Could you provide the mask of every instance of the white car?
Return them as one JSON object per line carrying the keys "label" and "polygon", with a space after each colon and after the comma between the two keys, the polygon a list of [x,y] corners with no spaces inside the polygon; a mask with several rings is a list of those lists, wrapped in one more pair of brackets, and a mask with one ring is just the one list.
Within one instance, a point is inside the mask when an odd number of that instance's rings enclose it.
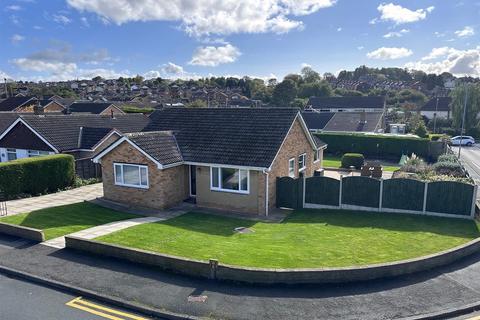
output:
{"label": "white car", "polygon": [[452,137],[450,140],[451,145],[456,146],[462,145],[463,146],[471,146],[475,144],[475,141],[473,137],[469,136],[454,136],[456,137]]}

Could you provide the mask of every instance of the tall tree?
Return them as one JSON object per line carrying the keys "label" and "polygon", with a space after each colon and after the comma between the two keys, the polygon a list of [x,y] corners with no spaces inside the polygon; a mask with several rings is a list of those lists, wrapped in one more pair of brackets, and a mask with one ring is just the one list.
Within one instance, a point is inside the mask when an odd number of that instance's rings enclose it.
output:
{"label": "tall tree", "polygon": [[[466,133],[479,125],[479,121],[477,117],[480,111],[480,86],[477,84],[458,85],[451,93],[452,101],[452,111],[453,121],[454,127],[458,129],[461,128],[464,111],[465,101],[465,95],[467,99],[466,102],[466,110],[465,123],[464,127]],[[467,96],[464,94],[467,93]]]}
{"label": "tall tree", "polygon": [[303,80],[308,83],[316,82],[321,80],[321,77],[319,73],[315,71],[310,67],[308,66],[306,66],[302,68],[301,73]]}
{"label": "tall tree", "polygon": [[279,83],[274,89],[272,98],[274,103],[277,107],[286,107],[290,106],[291,102],[296,98],[297,94],[297,89],[294,81],[290,79],[286,79]]}

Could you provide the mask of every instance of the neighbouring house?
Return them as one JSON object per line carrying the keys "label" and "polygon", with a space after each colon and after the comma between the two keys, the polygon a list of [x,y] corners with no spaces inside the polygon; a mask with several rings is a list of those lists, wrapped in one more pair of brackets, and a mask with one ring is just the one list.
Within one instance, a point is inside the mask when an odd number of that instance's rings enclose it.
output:
{"label": "neighbouring house", "polygon": [[151,123],[141,132],[128,133],[98,154],[92,161],[101,163],[103,177],[104,197],[109,200],[140,206],[163,209],[173,206],[189,198],[194,198],[198,206],[265,215],[276,206],[276,178],[287,176],[293,177],[312,176],[316,170],[321,169],[324,150],[327,146],[310,133],[300,112],[294,109],[176,108],[167,108],[154,112],[150,117]]}
{"label": "neighbouring house", "polygon": [[428,119],[440,118],[445,119],[451,119],[451,107],[452,97],[437,97],[431,99],[420,108],[420,114]]}
{"label": "neighbouring house", "polygon": [[[15,118],[7,118],[5,114],[0,114],[0,123],[11,123],[0,134],[0,161],[4,162],[29,157],[52,154],[63,153],[72,154],[75,158],[77,166],[77,172],[81,177],[86,177],[96,170],[94,165],[90,160],[93,156],[121,137],[123,132],[139,131],[146,127],[149,122],[149,118],[141,114],[118,115],[112,116],[82,114],[78,115],[19,115]],[[85,170],[84,165],[89,169],[88,175],[78,170]]]}
{"label": "neighbouring house", "polygon": [[306,110],[310,109],[314,109],[318,112],[370,112],[385,113],[386,107],[386,98],[383,96],[354,96],[350,97],[311,97],[307,103]]}
{"label": "neighbouring house", "polygon": [[115,115],[124,114],[126,113],[114,104],[109,102],[101,103],[103,102],[74,102],[67,107],[66,112],[71,114],[82,113],[102,115],[110,115],[114,114]]}
{"label": "neighbouring house", "polygon": [[23,96],[14,96],[16,97],[11,97],[4,100],[0,102],[0,112],[33,112],[34,107],[37,105],[38,99],[31,96],[27,97]]}
{"label": "neighbouring house", "polygon": [[384,114],[377,112],[327,112],[305,111],[302,115],[310,131],[315,132],[357,132],[372,133],[383,132]]}

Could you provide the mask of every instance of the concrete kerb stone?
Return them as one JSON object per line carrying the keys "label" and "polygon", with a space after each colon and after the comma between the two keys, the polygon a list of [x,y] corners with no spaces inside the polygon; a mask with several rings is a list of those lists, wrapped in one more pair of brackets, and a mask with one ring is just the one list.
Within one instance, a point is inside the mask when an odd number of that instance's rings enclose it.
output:
{"label": "concrete kerb stone", "polygon": [[389,278],[423,271],[446,265],[479,251],[480,247],[480,237],[463,245],[451,249],[427,256],[389,263],[371,265],[359,267],[306,269],[274,269],[241,267],[221,264],[215,260],[205,261],[195,260],[115,245],[70,236],[66,236],[66,248],[77,250],[93,254],[116,258],[160,268],[164,270],[171,271],[189,276],[237,282],[266,285],[277,284],[314,284],[337,283],[358,282],[384,278]]}
{"label": "concrete kerb stone", "polygon": [[0,266],[0,273],[26,280],[53,288],[96,300],[113,305],[118,307],[127,309],[150,316],[164,319],[181,320],[179,319],[196,320],[201,320],[198,317],[181,314],[157,309],[153,308],[129,301],[120,298],[99,293],[73,285],[68,284],[29,273],[2,266]]}
{"label": "concrete kerb stone", "polygon": [[0,223],[0,233],[6,234],[8,235],[26,239],[31,240],[37,242],[41,242],[45,241],[45,236],[42,230],[12,224],[4,223]]}

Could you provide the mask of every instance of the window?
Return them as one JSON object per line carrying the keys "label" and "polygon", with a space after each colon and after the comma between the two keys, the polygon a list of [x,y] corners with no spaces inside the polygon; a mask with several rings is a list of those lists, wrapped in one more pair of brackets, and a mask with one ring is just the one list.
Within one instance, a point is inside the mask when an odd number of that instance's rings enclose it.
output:
{"label": "window", "polygon": [[244,169],[229,168],[219,167],[211,167],[211,190],[245,193],[249,193],[249,171]]}
{"label": "window", "polygon": [[316,162],[320,160],[320,150],[318,149],[314,151],[314,162]]}
{"label": "window", "polygon": [[119,164],[115,163],[114,168],[115,184],[117,185],[133,187],[142,188],[148,188],[148,166],[129,164]]}
{"label": "window", "polygon": [[7,160],[9,161],[18,159],[17,158],[17,156],[16,149],[13,149],[7,148]]}
{"label": "window", "polygon": [[305,163],[306,154],[302,154],[298,157],[298,161],[299,171],[302,171],[306,169],[306,161]]}
{"label": "window", "polygon": [[288,161],[288,173],[289,177],[290,177],[294,178],[295,176],[295,158],[293,158]]}
{"label": "window", "polygon": [[47,151],[42,151],[32,150],[28,150],[28,157],[32,157],[48,155],[50,153]]}

